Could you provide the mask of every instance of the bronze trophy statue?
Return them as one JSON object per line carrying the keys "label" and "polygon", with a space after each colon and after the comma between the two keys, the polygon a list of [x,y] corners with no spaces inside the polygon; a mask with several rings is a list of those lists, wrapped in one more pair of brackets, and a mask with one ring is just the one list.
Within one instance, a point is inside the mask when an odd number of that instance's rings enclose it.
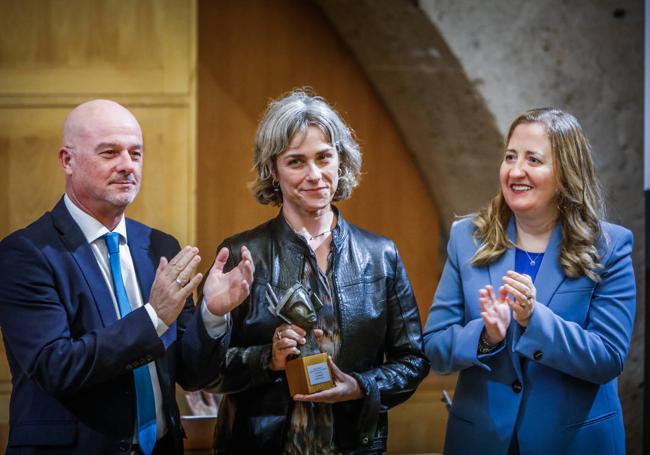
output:
{"label": "bronze trophy statue", "polygon": [[306,333],[306,343],[298,347],[301,353],[297,358],[287,361],[286,368],[286,373],[291,396],[298,394],[309,394],[335,387],[328,363],[328,354],[320,352],[313,330],[317,320],[317,315],[323,304],[316,294],[308,290],[300,283],[293,285],[279,300],[271,286],[267,283],[266,298],[268,302],[269,311],[286,322],[301,327]]}

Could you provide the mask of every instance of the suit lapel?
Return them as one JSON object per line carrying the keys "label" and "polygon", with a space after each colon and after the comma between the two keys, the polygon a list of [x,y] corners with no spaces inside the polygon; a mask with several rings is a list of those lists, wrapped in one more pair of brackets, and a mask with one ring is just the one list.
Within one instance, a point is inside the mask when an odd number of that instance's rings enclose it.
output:
{"label": "suit lapel", "polygon": [[[515,248],[511,247],[495,262],[488,265],[490,277],[490,281],[496,293],[503,284],[502,277],[506,275],[506,272],[515,269]],[[521,361],[518,354],[514,352],[514,344],[515,331],[517,328],[517,322],[513,320],[507,329],[506,339],[509,340],[510,347],[508,353],[517,376],[521,381],[522,375]],[[512,243],[516,244],[516,229],[514,217],[511,217],[507,229],[508,236]]]}
{"label": "suit lapel", "polygon": [[155,267],[153,254],[151,253],[150,237],[141,229],[128,218],[126,224],[129,249],[131,254],[136,274],[142,297],[144,303],[148,303],[149,295],[155,276]]}
{"label": "suit lapel", "polygon": [[[133,262],[137,280],[139,285],[143,303],[145,304],[149,302],[150,291],[154,281],[158,257],[152,250],[150,230],[127,219],[126,222],[128,243]],[[161,337],[166,349],[176,338],[176,323],[175,321]]]}
{"label": "suit lapel", "polygon": [[[143,304],[148,304],[158,262],[158,256],[153,250],[151,229],[127,218],[126,222],[127,238],[129,249],[133,263],[137,281],[139,286]],[[155,360],[158,381],[162,394],[164,411],[166,415],[174,415],[169,409],[169,399],[174,393],[167,354]],[[176,322],[174,322],[161,338],[166,349],[176,338]]]}
{"label": "suit lapel", "polygon": [[[559,258],[561,243],[561,228],[558,222],[553,230],[535,281],[538,302],[546,306],[565,278],[559,262]],[[500,259],[489,265],[490,282],[496,291],[503,284],[502,278],[508,270],[515,270],[515,248],[509,248]],[[522,380],[522,359],[514,350],[519,333],[519,327],[514,320],[509,326],[507,337],[511,340],[509,352],[513,366],[518,377]],[[508,226],[508,238],[516,245],[516,229],[514,217],[511,217]]]}
{"label": "suit lapel", "polygon": [[61,236],[61,240],[75,260],[81,273],[84,277],[96,304],[104,326],[108,326],[117,320],[117,316],[111,292],[101,272],[91,248],[79,227],[69,213],[62,198],[51,212],[54,224]]}
{"label": "suit lapel", "polygon": [[[499,259],[488,266],[489,272],[490,282],[497,294],[499,289],[503,284],[502,277],[505,276],[507,271],[514,270],[515,264],[515,248],[508,248],[504,254]],[[511,217],[507,230],[508,236],[513,243],[514,244],[516,240],[516,232],[515,228],[514,217]]]}
{"label": "suit lapel", "polygon": [[558,288],[566,277],[560,265],[559,258],[562,238],[561,225],[557,223],[552,233],[535,281],[535,285],[537,292],[537,301],[547,306]]}
{"label": "suit lapel", "polygon": [[[535,283],[537,291],[537,300],[541,303],[547,305],[558,288],[566,277],[560,265],[559,258],[562,238],[561,227],[558,222],[553,230],[536,278]],[[488,266],[490,282],[497,292],[502,283],[502,278],[506,272],[515,268],[515,248],[508,248],[504,254],[496,261]],[[508,236],[513,243],[516,244],[516,228],[513,216],[508,225]]]}

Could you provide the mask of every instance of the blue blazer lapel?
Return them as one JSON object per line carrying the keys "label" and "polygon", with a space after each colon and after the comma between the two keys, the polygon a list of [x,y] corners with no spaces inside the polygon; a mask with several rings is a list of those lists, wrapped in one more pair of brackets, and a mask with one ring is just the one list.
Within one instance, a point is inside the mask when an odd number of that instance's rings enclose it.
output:
{"label": "blue blazer lapel", "polygon": [[[565,278],[559,262],[559,257],[562,237],[561,228],[558,222],[552,233],[535,281],[538,302],[546,306]],[[508,270],[514,270],[515,264],[515,248],[509,248],[501,258],[489,266],[490,280],[496,291],[502,284],[502,278]],[[513,320],[509,326],[507,336],[512,340],[509,352],[513,366],[518,377],[522,380],[522,359],[514,350],[516,340],[520,334],[518,324]],[[514,217],[511,217],[508,226],[508,236],[512,242],[516,244],[516,229]]]}
{"label": "blue blazer lapel", "polygon": [[[514,270],[515,264],[515,248],[508,248],[504,254],[496,261],[488,265],[489,275],[491,284],[494,288],[496,293],[503,284],[502,277],[505,276],[506,272],[510,270]],[[508,225],[507,232],[508,236],[513,243],[514,244],[516,240],[516,231],[514,217],[512,217]]]}
{"label": "blue blazer lapel", "polygon": [[557,223],[552,233],[535,281],[538,302],[548,306],[553,296],[566,277],[562,269],[559,261],[562,239],[562,235],[560,223]]}
{"label": "blue blazer lapel", "polygon": [[[558,223],[554,228],[552,233],[535,281],[537,292],[537,300],[541,303],[547,305],[558,288],[566,277],[560,265],[559,258],[562,239],[561,225]],[[514,270],[515,264],[515,248],[509,248],[498,260],[488,266],[489,272],[490,282],[496,291],[503,284],[502,278],[508,270]],[[508,223],[508,236],[513,243],[516,244],[516,228],[513,216]]]}
{"label": "blue blazer lapel", "polygon": [[[496,293],[503,284],[502,277],[506,275],[506,272],[515,269],[515,258],[516,252],[514,247],[509,247],[503,255],[496,261],[488,266],[490,277],[490,281]],[[522,380],[522,368],[520,356],[514,350],[514,340],[517,335],[518,324],[513,319],[510,324],[505,338],[509,340],[510,348],[508,351],[512,364],[519,379]],[[507,234],[512,243],[516,244],[516,227],[514,217],[511,217],[507,229]]]}
{"label": "blue blazer lapel", "polygon": [[111,292],[101,272],[91,248],[79,227],[69,213],[62,198],[51,212],[54,224],[61,236],[61,240],[73,257],[86,281],[99,312],[103,325],[107,326],[118,320]]}

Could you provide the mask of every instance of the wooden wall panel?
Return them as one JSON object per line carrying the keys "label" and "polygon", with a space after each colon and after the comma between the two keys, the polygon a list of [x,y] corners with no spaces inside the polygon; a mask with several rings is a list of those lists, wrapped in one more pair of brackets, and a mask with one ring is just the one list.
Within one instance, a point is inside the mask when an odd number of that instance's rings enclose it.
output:
{"label": "wooden wall panel", "polygon": [[[315,6],[302,1],[206,1],[201,3],[200,156],[195,155],[196,92],[195,87],[196,6],[194,0],[4,0],[0,6],[0,158],[6,164],[0,171],[0,184],[5,191],[0,198],[0,237],[27,223],[52,206],[63,191],[63,177],[56,161],[61,123],[65,114],[76,104],[95,97],[112,98],[131,108],[143,127],[146,150],[142,191],[128,215],[172,233],[185,243],[196,239],[208,266],[217,243],[226,236],[250,227],[276,214],[278,209],[257,205],[249,192],[251,148],[255,127],[268,100],[296,86],[309,85],[333,103],[356,130],[364,152],[364,180],[351,201],[340,205],[345,216],[354,223],[395,239],[403,255],[424,319],[440,272],[439,222],[434,205],[396,128],[355,61]],[[429,420],[418,420],[431,401],[446,382],[433,378],[412,400],[391,413],[391,449],[432,447],[432,443],[400,433],[416,423],[427,428]],[[0,443],[10,389],[7,365],[0,363]]]}
{"label": "wooden wall panel", "polygon": [[[198,170],[198,192],[197,203],[200,227],[197,239],[199,248],[213,259],[217,243],[227,236],[252,227],[277,214],[279,209],[258,205],[245,184],[255,177],[251,171],[252,148],[256,126],[268,101],[296,87],[309,86],[332,103],[355,130],[364,153],[363,176],[361,184],[350,201],[338,204],[347,219],[367,229],[391,237],[398,245],[414,288],[423,321],[427,314],[441,270],[440,222],[433,200],[396,126],[355,60],[318,8],[311,3],[297,0],[276,0],[272,2],[260,0],[200,0],[199,5]],[[389,450],[393,453],[427,453],[441,451],[447,414],[439,399],[442,388],[452,389],[456,377],[430,376],[412,399],[390,412]]]}
{"label": "wooden wall panel", "polygon": [[68,109],[17,107],[0,109],[0,142],[5,143],[3,164],[7,178],[2,180],[2,199],[7,206],[7,218],[0,221],[0,237],[4,237],[11,232],[32,222],[46,210],[49,210],[63,193],[64,183],[63,172],[58,163],[57,150],[61,143],[61,126]]}
{"label": "wooden wall panel", "polygon": [[[64,175],[58,161],[58,149],[61,143],[61,128],[63,120],[72,107],[64,106],[52,108],[19,107],[0,109],[0,142],[6,145],[3,149],[3,167],[6,178],[1,181],[4,197],[0,198],[7,207],[7,216],[0,220],[0,238],[17,229],[25,226],[53,207],[64,191]],[[191,228],[192,223],[189,199],[193,180],[193,160],[187,152],[190,127],[188,107],[132,107],[125,103],[138,119],[143,129],[145,148],[145,157],[142,188],[134,204],[128,208],[127,215],[173,234],[186,242],[192,237]]]}
{"label": "wooden wall panel", "polygon": [[143,94],[159,96],[174,94],[189,95],[192,90],[187,78],[194,65],[194,1],[180,0],[3,0],[0,10],[0,89],[2,94],[21,95],[76,95],[80,94],[105,95]]}
{"label": "wooden wall panel", "polygon": [[184,243],[190,243],[193,238],[194,218],[194,166],[195,160],[193,154],[189,152],[190,134],[194,128],[190,124],[189,107],[138,107],[131,109],[140,122],[143,130],[145,147],[143,180],[140,193],[133,204],[127,211],[127,215],[138,220],[144,220],[148,224],[171,234]]}
{"label": "wooden wall panel", "polygon": [[213,251],[225,236],[250,228],[276,214],[278,209],[258,205],[245,184],[254,178],[251,168],[252,145],[256,126],[268,101],[296,87],[310,86],[334,105],[357,133],[364,155],[362,182],[350,201],[339,204],[346,218],[370,230],[393,238],[400,249],[416,292],[423,318],[428,310],[440,271],[439,221],[433,201],[409,152],[387,112],[356,62],[317,7],[297,0],[265,1],[205,1],[199,5],[199,100],[198,210],[202,227],[197,236],[199,249]]}
{"label": "wooden wall panel", "polygon": [[[54,205],[64,192],[64,177],[57,158],[63,120],[69,111],[79,103],[95,98],[110,98],[132,110],[143,128],[145,147],[143,186],[136,201],[127,211],[127,215],[173,234],[183,243],[192,243],[195,237],[196,142],[196,1],[192,0],[3,0],[0,4],[0,109],[0,203],[0,238],[32,221]],[[10,377],[4,354],[0,353],[0,451],[6,442]]]}

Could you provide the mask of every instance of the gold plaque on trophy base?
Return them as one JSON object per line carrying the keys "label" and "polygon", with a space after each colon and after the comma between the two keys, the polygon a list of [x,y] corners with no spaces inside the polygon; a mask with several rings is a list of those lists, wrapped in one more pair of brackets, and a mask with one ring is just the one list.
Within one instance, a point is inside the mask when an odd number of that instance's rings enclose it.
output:
{"label": "gold plaque on trophy base", "polygon": [[317,354],[301,357],[287,361],[286,368],[286,374],[291,396],[298,394],[310,394],[329,389],[335,386],[334,384],[328,362],[328,354],[324,353]]}

